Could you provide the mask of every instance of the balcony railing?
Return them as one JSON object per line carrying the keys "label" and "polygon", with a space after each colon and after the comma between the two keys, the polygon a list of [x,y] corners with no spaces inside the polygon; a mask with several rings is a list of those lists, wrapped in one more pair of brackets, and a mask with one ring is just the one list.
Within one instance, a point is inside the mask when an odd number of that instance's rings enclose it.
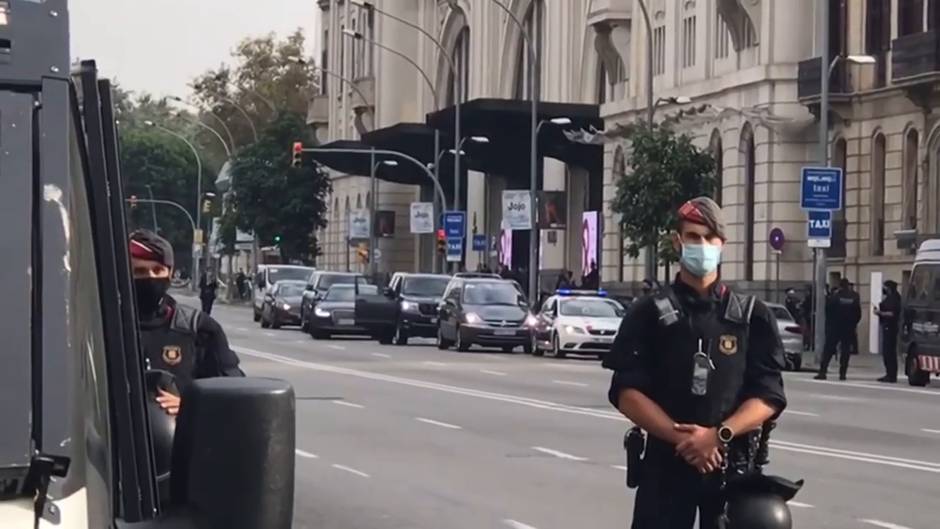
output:
{"label": "balcony railing", "polygon": [[[802,61],[798,65],[798,99],[806,99],[819,97],[821,85],[821,57],[816,57]],[[847,66],[844,61],[839,61],[834,68],[830,80],[829,88],[831,96],[851,93]],[[829,63],[828,61],[825,68],[828,74]]]}
{"label": "balcony railing", "polygon": [[936,75],[940,75],[940,35],[937,30],[926,31],[899,37],[892,42],[892,80],[897,83],[910,83],[921,79],[928,80]]}

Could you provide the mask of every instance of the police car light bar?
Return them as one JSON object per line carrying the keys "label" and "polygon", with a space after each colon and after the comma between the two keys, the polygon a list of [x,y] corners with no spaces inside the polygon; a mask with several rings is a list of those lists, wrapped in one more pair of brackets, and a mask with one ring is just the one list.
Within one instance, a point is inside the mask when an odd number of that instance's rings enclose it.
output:
{"label": "police car light bar", "polygon": [[604,289],[594,290],[588,290],[566,289],[556,289],[556,295],[565,296],[590,296],[607,297],[607,293]]}

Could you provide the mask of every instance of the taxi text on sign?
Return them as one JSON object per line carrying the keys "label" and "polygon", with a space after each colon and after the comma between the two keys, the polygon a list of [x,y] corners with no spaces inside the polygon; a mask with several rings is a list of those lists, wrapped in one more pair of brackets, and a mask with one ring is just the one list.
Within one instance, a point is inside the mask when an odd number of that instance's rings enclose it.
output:
{"label": "taxi text on sign", "polygon": [[803,167],[801,173],[801,208],[805,210],[822,210],[835,211],[843,208],[843,172],[841,168],[833,167]]}
{"label": "taxi text on sign", "polygon": [[807,212],[808,216],[807,234],[809,246],[817,248],[827,248],[831,246],[832,223],[832,212],[826,211],[811,210]]}
{"label": "taxi text on sign", "polygon": [[460,262],[463,254],[463,238],[447,238],[446,262]]}

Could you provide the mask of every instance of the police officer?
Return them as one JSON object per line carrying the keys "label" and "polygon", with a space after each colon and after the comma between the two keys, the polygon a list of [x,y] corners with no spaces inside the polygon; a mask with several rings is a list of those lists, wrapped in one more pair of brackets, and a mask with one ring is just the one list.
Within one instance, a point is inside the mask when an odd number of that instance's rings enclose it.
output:
{"label": "police officer", "polygon": [[719,281],[717,271],[726,237],[720,207],[706,196],[691,200],[680,208],[674,246],[681,253],[680,272],[671,287],[664,286],[633,304],[622,322],[611,352],[605,357],[604,366],[614,371],[609,394],[611,403],[649,435],[639,474],[632,529],[691,529],[698,511],[701,529],[716,529],[725,508],[721,493],[727,472],[722,468],[744,441],[787,406],[781,374],[784,363],[782,346],[772,314],[761,301],[735,293]]}
{"label": "police officer", "polygon": [[[176,384],[181,387],[195,379],[223,376],[245,376],[238,366],[240,359],[230,350],[224,331],[214,319],[198,310],[179,304],[168,293],[174,263],[172,246],[165,239],[147,230],[138,230],[131,234],[129,243],[139,321],[141,331],[140,342],[147,370],[164,370],[174,375]],[[179,412],[180,396],[161,389],[156,399],[168,414],[175,415]]]}
{"label": "police officer", "polygon": [[897,355],[897,343],[901,308],[901,298],[897,288],[898,284],[894,280],[889,280],[884,283],[883,292],[884,298],[878,307],[874,312],[879,318],[882,329],[882,337],[881,350],[886,371],[885,377],[878,378],[878,382],[897,383],[898,360]]}
{"label": "police officer", "polygon": [[847,278],[842,278],[838,289],[829,296],[826,303],[826,311],[827,323],[825,347],[818,374],[813,378],[824,381],[827,377],[828,366],[838,347],[840,364],[839,368],[840,380],[846,380],[847,371],[850,357],[857,347],[856,328],[861,318],[861,307],[859,295],[851,289],[851,284]]}

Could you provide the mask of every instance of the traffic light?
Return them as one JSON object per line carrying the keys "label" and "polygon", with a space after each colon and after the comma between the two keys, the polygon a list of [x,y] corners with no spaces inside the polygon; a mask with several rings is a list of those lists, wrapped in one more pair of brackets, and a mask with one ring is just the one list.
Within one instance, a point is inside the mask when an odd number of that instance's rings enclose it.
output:
{"label": "traffic light", "polygon": [[447,243],[445,235],[445,230],[441,229],[437,229],[437,239],[436,248],[438,254],[442,255],[446,254],[447,247]]}
{"label": "traffic light", "polygon": [[280,235],[275,235],[274,237],[274,241],[276,245],[279,245],[282,239]]}
{"label": "traffic light", "polygon": [[294,142],[292,150],[292,167],[299,168],[302,164],[302,158],[303,146],[302,142]]}
{"label": "traffic light", "polygon": [[129,198],[129,204],[131,209],[136,209],[138,204],[138,200],[136,195],[131,195]]}

